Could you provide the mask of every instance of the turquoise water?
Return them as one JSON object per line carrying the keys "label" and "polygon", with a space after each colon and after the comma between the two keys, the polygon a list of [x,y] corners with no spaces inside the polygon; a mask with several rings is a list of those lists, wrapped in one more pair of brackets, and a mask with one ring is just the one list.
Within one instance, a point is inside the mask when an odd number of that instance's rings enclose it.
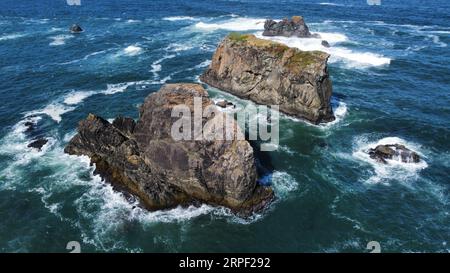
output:
{"label": "turquoise water", "polygon": [[[82,1],[81,7],[69,7],[62,1],[20,1],[2,0],[0,7],[0,129],[0,252],[66,252],[67,241],[79,241],[84,252],[120,252],[365,252],[368,241],[378,241],[385,252],[449,252],[450,234],[449,198],[450,80],[449,62],[450,4],[446,1],[383,1],[381,6],[369,6],[363,1],[245,1]],[[279,19],[296,14],[304,15],[312,32],[318,32],[333,45],[330,49],[321,48],[319,40],[277,39],[281,42],[307,50],[328,50],[331,55],[329,64],[333,85],[333,107],[338,120],[325,126],[315,126],[283,116],[281,120],[279,149],[262,159],[263,164],[272,168],[271,182],[279,198],[267,211],[250,219],[238,219],[225,209],[206,206],[174,209],[169,211],[149,212],[133,207],[137,201],[127,199],[93,174],[87,158],[64,155],[63,147],[75,133],[77,123],[91,112],[110,119],[120,114],[137,118],[137,108],[148,94],[156,91],[166,82],[195,82],[208,65],[217,44],[229,31],[241,31],[260,35],[265,18]],[[409,165],[399,163],[382,166],[370,160],[364,151],[377,143],[402,142],[422,155],[422,163]],[[33,151],[26,144],[39,135],[51,139],[41,152]],[[208,88],[213,99],[227,98],[242,107],[248,103],[220,91]],[[66,29],[77,21],[86,31],[80,35],[71,35]],[[31,133],[25,132],[27,121],[36,122],[36,129]]]}

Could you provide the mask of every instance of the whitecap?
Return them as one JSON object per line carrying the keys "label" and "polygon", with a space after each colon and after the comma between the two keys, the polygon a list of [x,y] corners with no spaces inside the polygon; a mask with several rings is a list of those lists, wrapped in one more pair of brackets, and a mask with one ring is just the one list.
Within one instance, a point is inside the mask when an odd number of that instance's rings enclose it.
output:
{"label": "whitecap", "polygon": [[43,114],[48,116],[58,123],[62,121],[62,115],[75,109],[74,107],[64,105],[60,103],[56,102],[52,102],[43,108],[38,110],[36,110],[26,113],[26,117],[32,116],[35,115],[41,115]]}
{"label": "whitecap", "polygon": [[[375,172],[366,182],[371,183],[387,183],[392,180],[408,181],[413,178],[417,178],[418,172],[428,167],[427,163],[425,161],[425,157],[421,150],[421,146],[417,144],[407,141],[398,137],[387,137],[371,143],[366,137],[359,137],[355,139],[354,149],[352,155],[355,158],[371,165]],[[421,156],[421,161],[418,163],[405,163],[399,159],[386,160],[387,164],[380,163],[370,157],[368,153],[369,149],[374,148],[379,145],[386,145],[388,144],[398,144],[403,145],[416,152]]]}
{"label": "whitecap", "polygon": [[125,22],[129,24],[130,24],[142,22],[139,20],[134,19],[130,19]]}
{"label": "whitecap", "polygon": [[332,6],[344,6],[346,5],[334,3],[328,2],[322,2],[320,3],[319,4],[319,5]]}
{"label": "whitecap", "polygon": [[202,22],[196,23],[194,27],[201,30],[208,31],[220,30],[241,31],[256,30],[260,30],[264,29],[265,19],[246,18],[240,17],[239,18],[235,18],[223,21],[212,23],[208,23]]}
{"label": "whitecap", "polygon": [[73,35],[57,35],[57,36],[50,37],[50,39],[54,40],[48,44],[51,46],[57,46],[64,45],[66,42],[66,40],[73,38]]}
{"label": "whitecap", "polygon": [[135,45],[131,45],[127,47],[123,50],[123,51],[125,55],[130,56],[135,56],[141,54],[143,51],[144,50],[140,47]]}
{"label": "whitecap", "polygon": [[195,18],[190,16],[169,16],[171,17],[166,17],[162,18],[163,20],[170,21],[192,21],[199,20]]}
{"label": "whitecap", "polygon": [[78,91],[76,92],[72,92],[67,95],[65,97],[63,102],[68,105],[75,105],[80,103],[85,99],[90,96],[94,95],[97,92],[91,91]]}

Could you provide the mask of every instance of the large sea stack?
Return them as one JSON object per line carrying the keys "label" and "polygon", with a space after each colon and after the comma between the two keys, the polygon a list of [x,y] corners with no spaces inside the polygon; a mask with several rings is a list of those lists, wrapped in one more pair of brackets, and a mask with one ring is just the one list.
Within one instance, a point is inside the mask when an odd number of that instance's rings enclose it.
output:
{"label": "large sea stack", "polygon": [[271,41],[257,38],[253,35],[247,34],[232,33],[221,42],[214,55],[210,66],[201,76],[202,81],[212,86],[230,93],[242,98],[249,99],[259,104],[274,105],[279,105],[281,112],[304,119],[316,124],[333,121],[334,117],[330,102],[332,91],[332,84],[328,73],[327,62],[329,54],[318,51],[304,51]]}
{"label": "large sea stack", "polygon": [[[171,135],[171,127],[180,117],[171,117],[173,107],[182,104],[187,105],[193,114],[194,97],[200,97],[203,107],[213,104],[204,88],[196,84],[167,84],[159,91],[148,96],[140,109],[140,119],[136,122],[130,118],[118,117],[112,124],[100,117],[91,114],[79,124],[77,135],[73,137],[65,149],[66,153],[77,155],[88,155],[96,167],[96,172],[114,184],[118,184],[138,197],[149,210],[167,209],[177,206],[204,203],[228,207],[237,214],[246,215],[261,209],[273,199],[273,192],[271,188],[262,186],[257,183],[257,174],[253,149],[246,140],[195,140],[174,140]],[[203,124],[211,120],[211,118],[203,118]]]}

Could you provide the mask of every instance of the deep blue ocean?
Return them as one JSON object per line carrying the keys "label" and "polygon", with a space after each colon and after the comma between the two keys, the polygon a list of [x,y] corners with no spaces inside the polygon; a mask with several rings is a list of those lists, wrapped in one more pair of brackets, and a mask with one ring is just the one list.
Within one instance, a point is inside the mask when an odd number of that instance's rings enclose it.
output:
{"label": "deep blue ocean", "polygon": [[[382,252],[450,252],[450,49],[450,1],[381,0],[381,6],[370,6],[363,0],[254,1],[250,0],[181,1],[169,0],[81,0],[81,6],[68,6],[65,0],[1,0],[0,5],[0,152],[0,252],[66,252],[67,241],[79,241],[84,252],[365,252],[368,241],[379,241]],[[225,209],[206,206],[149,212],[138,207],[94,174],[87,158],[63,154],[63,147],[75,133],[78,122],[92,112],[109,120],[120,114],[138,118],[138,107],[147,95],[158,90],[164,83],[195,82],[208,65],[216,46],[227,33],[237,31],[261,35],[265,18],[280,19],[302,14],[313,33],[318,33],[332,45],[325,49],[317,39],[271,38],[304,50],[324,50],[330,53],[329,68],[333,83],[333,107],[338,120],[330,124],[316,126],[284,116],[280,122],[280,146],[268,159],[274,170],[269,178],[279,199],[266,211],[247,219],[240,219]],[[415,165],[392,162],[384,166],[371,160],[364,151],[380,143],[403,143],[419,153],[423,160]],[[226,98],[242,106],[249,103],[212,88],[207,88],[213,99]],[[47,137],[49,141],[40,152],[26,146],[36,137]],[[85,31],[79,35],[71,35],[67,29],[74,23],[80,24]],[[37,123],[32,133],[26,131],[25,122]]]}

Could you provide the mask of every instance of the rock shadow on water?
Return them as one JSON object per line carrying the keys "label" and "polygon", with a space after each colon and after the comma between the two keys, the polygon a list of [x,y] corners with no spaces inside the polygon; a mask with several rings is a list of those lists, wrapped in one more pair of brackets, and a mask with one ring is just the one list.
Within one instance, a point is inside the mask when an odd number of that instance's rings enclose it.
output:
{"label": "rock shadow on water", "polygon": [[270,152],[261,150],[261,146],[262,142],[258,141],[248,141],[252,147],[254,151],[257,171],[258,179],[258,184],[265,186],[270,186],[272,182],[272,176],[275,171],[275,167],[273,166],[272,159]]}

